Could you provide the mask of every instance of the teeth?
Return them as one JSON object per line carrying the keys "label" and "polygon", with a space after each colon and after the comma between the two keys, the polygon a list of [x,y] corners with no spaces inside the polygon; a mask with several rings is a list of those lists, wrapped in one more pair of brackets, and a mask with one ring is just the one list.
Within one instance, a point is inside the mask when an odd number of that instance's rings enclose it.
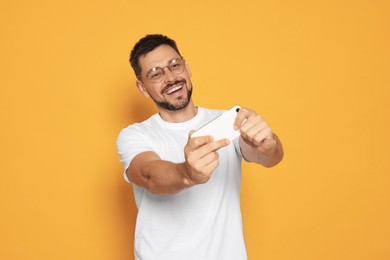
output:
{"label": "teeth", "polygon": [[175,87],[166,92],[167,95],[168,93],[168,95],[182,88],[182,85]]}

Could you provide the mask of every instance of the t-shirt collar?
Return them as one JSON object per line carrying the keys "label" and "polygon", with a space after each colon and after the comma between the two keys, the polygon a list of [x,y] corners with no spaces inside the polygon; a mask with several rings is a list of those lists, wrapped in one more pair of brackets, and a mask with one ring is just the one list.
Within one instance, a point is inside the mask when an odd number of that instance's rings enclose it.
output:
{"label": "t-shirt collar", "polygon": [[183,122],[175,123],[164,121],[161,117],[159,113],[156,114],[152,116],[152,120],[154,121],[162,127],[165,128],[172,130],[196,129],[204,115],[204,109],[198,106],[198,110],[196,115],[191,119]]}

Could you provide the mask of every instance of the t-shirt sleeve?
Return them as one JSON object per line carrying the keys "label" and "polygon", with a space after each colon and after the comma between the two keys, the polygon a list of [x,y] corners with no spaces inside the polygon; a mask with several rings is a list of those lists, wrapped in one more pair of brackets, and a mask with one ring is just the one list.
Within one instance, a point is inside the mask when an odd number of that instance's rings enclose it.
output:
{"label": "t-shirt sleeve", "polygon": [[119,134],[116,142],[117,150],[119,154],[120,160],[124,167],[124,177],[126,181],[130,183],[128,176],[126,175],[126,171],[134,157],[143,152],[150,151],[154,150],[143,133],[142,129],[139,129],[136,125],[132,125],[122,130]]}
{"label": "t-shirt sleeve", "polygon": [[232,140],[234,141],[232,141],[235,148],[236,153],[238,157],[239,157],[242,161],[243,157],[240,146],[239,141],[239,137],[236,138]]}

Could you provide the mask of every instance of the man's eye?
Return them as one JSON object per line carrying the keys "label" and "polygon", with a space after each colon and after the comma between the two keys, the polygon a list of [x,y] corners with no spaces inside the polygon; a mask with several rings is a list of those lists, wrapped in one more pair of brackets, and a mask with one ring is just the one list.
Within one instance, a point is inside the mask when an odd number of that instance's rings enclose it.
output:
{"label": "man's eye", "polygon": [[172,64],[171,67],[172,72],[173,71],[180,70],[182,66],[182,64],[176,63],[177,64]]}
{"label": "man's eye", "polygon": [[151,79],[155,79],[161,77],[162,75],[162,73],[158,72],[154,72],[156,73],[152,73],[150,77]]}

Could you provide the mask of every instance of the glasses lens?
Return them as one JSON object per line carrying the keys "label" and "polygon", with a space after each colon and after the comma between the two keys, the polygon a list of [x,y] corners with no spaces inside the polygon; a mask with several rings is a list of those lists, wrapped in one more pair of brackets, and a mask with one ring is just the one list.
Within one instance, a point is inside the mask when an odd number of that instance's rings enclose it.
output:
{"label": "glasses lens", "polygon": [[149,77],[152,82],[158,82],[162,80],[164,73],[162,69],[158,67],[157,68],[153,68],[152,72],[151,70],[147,77]]}
{"label": "glasses lens", "polygon": [[169,65],[169,68],[173,73],[178,74],[182,73],[184,71],[185,65],[184,67],[184,62],[180,59],[174,59],[174,61],[173,59]]}

